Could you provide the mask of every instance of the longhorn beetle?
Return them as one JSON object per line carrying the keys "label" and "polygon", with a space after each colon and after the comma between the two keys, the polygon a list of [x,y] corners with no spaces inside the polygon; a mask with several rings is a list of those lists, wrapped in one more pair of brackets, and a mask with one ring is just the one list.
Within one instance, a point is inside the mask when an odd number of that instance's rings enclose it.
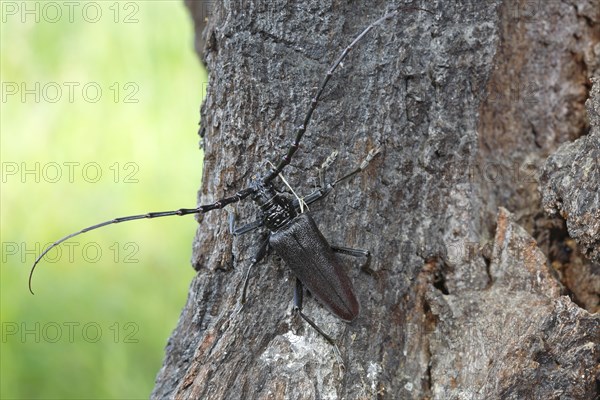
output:
{"label": "longhorn beetle", "polygon": [[294,294],[294,310],[331,344],[335,346],[333,339],[325,333],[309,318],[302,311],[303,286],[328,309],[339,318],[347,322],[354,320],[359,315],[359,303],[350,280],[334,253],[340,253],[358,257],[370,257],[369,251],[331,246],[323,236],[310,214],[304,211],[304,207],[326,197],[338,183],[348,179],[363,170],[375,155],[379,152],[379,148],[372,149],[364,160],[358,167],[332,183],[327,184],[323,182],[322,173],[333,160],[333,156],[329,157],[322,166],[320,172],[320,187],[301,199],[297,197],[292,200],[275,189],[272,182],[289,165],[299,146],[321,97],[332,75],[355,45],[372,29],[383,22],[397,16],[400,10],[417,10],[431,12],[417,7],[405,7],[389,13],[369,25],[346,47],[331,66],[312,100],[302,123],[296,130],[295,138],[286,155],[281,158],[276,166],[272,165],[266,173],[251,180],[249,186],[239,191],[232,196],[223,198],[211,204],[201,205],[196,208],[184,208],[172,211],[153,212],[117,218],[94,225],[68,235],[55,242],[43,251],[34,262],[29,275],[29,290],[33,294],[31,283],[33,274],[38,263],[50,250],[69,239],[78,235],[112,224],[147,218],[206,213],[210,211],[220,209],[249,197],[258,205],[261,211],[261,217],[255,221],[236,229],[232,229],[235,236],[253,231],[263,226],[268,230],[267,238],[262,242],[245,275],[241,303],[245,303],[250,270],[265,257],[271,249],[283,259],[297,277]]}

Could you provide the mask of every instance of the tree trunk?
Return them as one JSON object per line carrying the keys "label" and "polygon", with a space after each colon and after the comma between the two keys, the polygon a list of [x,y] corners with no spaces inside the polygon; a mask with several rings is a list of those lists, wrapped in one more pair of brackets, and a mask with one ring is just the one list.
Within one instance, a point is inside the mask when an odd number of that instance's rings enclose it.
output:
{"label": "tree trunk", "polygon": [[[308,296],[303,311],[338,342],[344,368],[325,339],[291,312],[294,277],[278,257],[270,255],[252,271],[248,301],[240,312],[238,306],[244,275],[260,241],[258,232],[232,238],[224,210],[200,215],[192,262],[198,273],[190,288],[188,301],[166,349],[166,357],[153,393],[154,398],[419,399],[591,399],[598,395],[600,347],[599,291],[600,269],[595,258],[600,241],[600,175],[597,162],[600,134],[593,118],[598,112],[598,90],[585,108],[600,57],[599,0],[545,1],[472,1],[423,3],[432,13],[406,10],[372,30],[355,48],[333,76],[285,177],[297,193],[304,195],[315,189],[318,168],[335,149],[340,154],[326,176],[331,180],[354,168],[377,145],[383,149],[368,168],[309,209],[330,244],[371,250],[369,274],[360,268],[361,261],[341,256],[361,303],[361,314],[350,324],[341,321]],[[210,75],[202,116],[205,162],[199,200],[202,205],[237,192],[286,152],[315,92],[331,63],[362,29],[395,7],[388,1],[333,2],[317,0],[299,1],[215,1],[198,44]],[[545,160],[567,142],[586,139],[588,152],[574,152],[588,171],[571,171],[568,159],[544,166]],[[235,204],[239,224],[255,220],[259,212],[249,199]],[[205,23],[207,2],[189,2],[197,27]],[[587,231],[586,241],[572,241],[571,209],[577,210],[578,228]],[[586,204],[569,203],[584,181]],[[543,214],[542,197],[549,212],[555,208],[567,221]],[[542,187],[536,178],[543,169]]]}

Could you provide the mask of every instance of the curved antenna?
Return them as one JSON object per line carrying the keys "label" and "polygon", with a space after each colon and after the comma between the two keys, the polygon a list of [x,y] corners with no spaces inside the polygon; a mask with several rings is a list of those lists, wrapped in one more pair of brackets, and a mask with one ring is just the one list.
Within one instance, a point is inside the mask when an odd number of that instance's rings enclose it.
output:
{"label": "curved antenna", "polygon": [[247,188],[237,192],[234,196],[221,199],[213,203],[189,209],[184,208],[176,210],[170,211],[153,212],[117,218],[93,225],[68,235],[58,240],[48,247],[38,256],[33,265],[30,272],[28,282],[29,290],[33,295],[32,284],[32,278],[36,267],[43,257],[51,250],[67,240],[84,233],[109,225],[124,222],[142,219],[147,219],[170,216],[180,216],[194,214],[205,213],[212,210],[224,208],[226,205],[237,202],[245,198],[254,193],[255,189],[251,188]]}
{"label": "curved antenna", "polygon": [[322,82],[316,94],[312,99],[307,113],[302,124],[297,128],[295,140],[289,148],[287,153],[279,162],[276,168],[272,169],[269,174],[265,177],[264,182],[269,182],[279,175],[286,166],[290,163],[292,158],[298,149],[304,134],[320,99],[331,77],[337,68],[357,43],[372,29],[383,22],[398,15],[400,11],[424,11],[433,15],[435,14],[428,10],[417,7],[402,7],[385,15],[368,26],[345,48],[329,69]]}
{"label": "curved antenna", "polygon": [[33,295],[32,284],[32,277],[36,267],[39,262],[48,252],[62,243],[69,239],[89,231],[95,230],[108,225],[135,220],[149,218],[154,218],[168,216],[193,214],[200,212],[199,207],[195,209],[181,209],[172,211],[158,212],[154,212],[117,218],[110,220],[91,226],[85,228],[81,230],[68,235],[55,242],[44,250],[36,259],[31,269],[29,276],[29,290]]}

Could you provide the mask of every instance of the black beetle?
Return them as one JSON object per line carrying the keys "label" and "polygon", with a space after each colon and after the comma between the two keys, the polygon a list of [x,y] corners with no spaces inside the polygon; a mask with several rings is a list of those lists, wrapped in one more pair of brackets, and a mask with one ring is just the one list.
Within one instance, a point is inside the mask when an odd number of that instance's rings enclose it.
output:
{"label": "black beetle", "polygon": [[[399,9],[385,15],[365,28],[343,51],[329,69],[310,105],[302,125],[297,128],[294,142],[276,166],[272,166],[265,174],[253,180],[249,186],[230,196],[212,203],[193,208],[149,213],[117,218],[88,227],[64,237],[45,249],[33,264],[29,277],[29,289],[33,295],[31,285],[32,277],[38,263],[52,248],[77,235],[111,224],[147,218],[204,213],[221,208],[249,197],[261,208],[262,216],[255,221],[232,231],[237,236],[264,226],[270,233],[260,246],[246,274],[241,302],[245,302],[250,270],[273,249],[287,264],[297,278],[294,297],[294,310],[333,345],[333,340],[302,312],[303,285],[330,311],[344,321],[352,321],[358,316],[360,308],[359,303],[351,282],[334,252],[353,256],[370,257],[369,251],[331,246],[323,236],[310,214],[304,212],[304,207],[327,196],[338,183],[351,177],[364,169],[375,155],[381,150],[377,147],[371,150],[363,162],[354,170],[332,183],[325,184],[321,175],[321,184],[319,188],[303,198],[291,199],[273,189],[272,182],[290,163],[298,148],[308,125],[328,82],[336,69],[352,49],[371,29],[385,21],[398,15]],[[331,156],[322,166],[321,171],[325,170],[335,157]],[[407,7],[402,9],[430,11],[418,8]]]}

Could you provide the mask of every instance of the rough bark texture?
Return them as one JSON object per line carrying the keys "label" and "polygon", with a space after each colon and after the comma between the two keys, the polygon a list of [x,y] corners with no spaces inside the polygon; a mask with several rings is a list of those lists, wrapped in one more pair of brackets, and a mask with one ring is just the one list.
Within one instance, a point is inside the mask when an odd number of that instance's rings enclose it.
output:
{"label": "rough bark texture", "polygon": [[[250,299],[240,313],[237,304],[245,273],[258,243],[258,233],[231,238],[225,211],[202,215],[194,247],[193,264],[198,273],[190,288],[188,301],[170,340],[153,395],[157,398],[416,399],[591,399],[598,395],[600,348],[600,319],[597,314],[599,268],[593,261],[598,248],[598,136],[587,135],[590,126],[584,105],[591,88],[590,77],[598,75],[600,0],[542,1],[432,1],[425,6],[434,13],[405,12],[373,30],[354,50],[334,77],[313,118],[300,149],[284,175],[298,193],[307,194],[317,182],[316,169],[334,149],[341,153],[329,172],[330,179],[351,169],[377,144],[384,149],[366,170],[310,209],[330,243],[372,250],[371,274],[360,271],[358,260],[343,259],[361,302],[361,316],[347,325],[310,298],[305,299],[305,312],[337,340],[346,369],[342,369],[331,347],[315,331],[291,314],[293,276],[277,257],[271,256],[254,270],[250,283]],[[247,185],[252,176],[264,170],[264,161],[276,162],[290,144],[295,126],[302,122],[312,95],[330,64],[357,33],[380,16],[404,3],[389,1],[248,1],[215,2],[203,32],[203,57],[209,70],[208,94],[202,109],[205,156],[200,203],[210,203]],[[581,144],[569,150],[563,162],[564,149],[547,162],[540,188],[536,177],[544,162],[564,144],[579,139]],[[240,223],[257,218],[255,206],[248,201],[236,205]],[[203,23],[205,7],[189,2],[197,24]],[[542,196],[549,212],[558,209],[568,223],[543,215]],[[578,191],[597,189],[585,198]]]}
{"label": "rough bark texture", "polygon": [[[554,267],[559,272],[563,282],[571,291],[578,302],[589,310],[596,312],[600,311],[600,80],[596,78],[589,98],[586,103],[589,117],[590,129],[588,134],[572,142],[564,144],[551,156],[545,162],[540,179],[540,186],[544,209],[550,215],[560,215],[566,222],[569,238],[564,243],[569,252],[560,260],[555,260]],[[581,257],[578,252],[583,253],[587,258]]]}
{"label": "rough bark texture", "polygon": [[543,204],[547,212],[552,215],[558,213],[566,219],[569,235],[576,240],[581,247],[582,252],[595,261],[600,262],[600,89],[600,81],[596,78],[590,97],[587,102],[588,114],[590,118],[590,129],[589,134],[571,143],[564,144],[546,161],[541,179],[543,191]]}

